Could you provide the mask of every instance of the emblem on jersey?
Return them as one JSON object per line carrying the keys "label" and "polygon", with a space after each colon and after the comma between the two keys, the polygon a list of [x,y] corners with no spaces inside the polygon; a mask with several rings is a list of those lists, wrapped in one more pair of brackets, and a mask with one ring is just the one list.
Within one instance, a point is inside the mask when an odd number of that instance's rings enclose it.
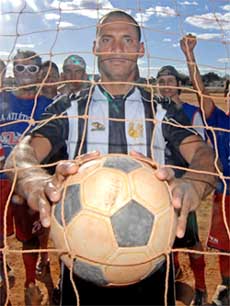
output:
{"label": "emblem on jersey", "polygon": [[92,122],[91,127],[92,125],[91,131],[101,131],[105,130],[105,127],[102,123],[98,122]]}
{"label": "emblem on jersey", "polygon": [[136,139],[142,137],[143,135],[143,124],[139,123],[130,122],[128,126],[128,135],[131,137]]}

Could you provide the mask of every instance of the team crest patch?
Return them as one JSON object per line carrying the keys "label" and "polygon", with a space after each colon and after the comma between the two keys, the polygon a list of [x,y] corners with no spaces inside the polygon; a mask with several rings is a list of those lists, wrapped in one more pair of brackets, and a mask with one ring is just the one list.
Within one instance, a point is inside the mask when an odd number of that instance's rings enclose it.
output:
{"label": "team crest patch", "polygon": [[143,124],[139,123],[130,122],[128,126],[128,135],[133,138],[137,139],[138,138],[143,137]]}
{"label": "team crest patch", "polygon": [[92,125],[91,131],[104,131],[105,130],[105,126],[103,124],[99,122],[92,122],[91,127]]}

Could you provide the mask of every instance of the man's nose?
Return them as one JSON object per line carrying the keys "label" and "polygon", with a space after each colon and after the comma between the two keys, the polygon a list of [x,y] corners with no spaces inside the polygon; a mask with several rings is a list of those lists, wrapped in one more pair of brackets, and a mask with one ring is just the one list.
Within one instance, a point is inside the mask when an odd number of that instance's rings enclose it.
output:
{"label": "man's nose", "polygon": [[118,39],[115,39],[112,44],[112,46],[111,51],[115,53],[120,53],[124,52],[124,45],[122,41]]}

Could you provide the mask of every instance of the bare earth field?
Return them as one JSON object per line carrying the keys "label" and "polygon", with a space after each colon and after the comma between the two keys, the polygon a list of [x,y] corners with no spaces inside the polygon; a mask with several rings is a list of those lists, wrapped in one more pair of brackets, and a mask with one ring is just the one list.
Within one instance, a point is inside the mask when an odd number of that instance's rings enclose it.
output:
{"label": "bare earth field", "polygon": [[[16,279],[14,287],[10,291],[9,296],[12,306],[24,306],[24,283],[25,277],[24,268],[20,252],[21,248],[21,244],[13,237],[7,238],[7,240],[9,254],[8,257],[14,269]],[[192,273],[188,261],[188,255],[185,253],[180,253],[180,261],[183,272],[183,275],[180,281],[186,285],[181,286],[177,289],[179,294],[177,304],[178,306],[187,305],[192,296],[192,290],[194,282]],[[209,250],[205,250],[206,270],[206,281],[208,292],[208,301],[210,302],[216,286],[220,281],[219,268],[216,254]],[[200,237],[204,247],[205,248],[205,244],[209,227],[209,223],[211,211],[211,196],[204,202],[203,202],[198,211],[198,220],[200,232]],[[57,283],[59,272],[58,258],[54,251],[50,253],[52,275],[55,284]],[[222,94],[215,94],[216,103],[225,110],[224,100]],[[184,100],[196,104],[196,97],[192,94],[186,94],[182,96]],[[43,305],[50,305],[46,303],[47,297],[47,293],[46,289],[42,283],[38,282],[39,286],[44,294],[44,301]],[[52,242],[50,242],[50,246],[52,249]]]}

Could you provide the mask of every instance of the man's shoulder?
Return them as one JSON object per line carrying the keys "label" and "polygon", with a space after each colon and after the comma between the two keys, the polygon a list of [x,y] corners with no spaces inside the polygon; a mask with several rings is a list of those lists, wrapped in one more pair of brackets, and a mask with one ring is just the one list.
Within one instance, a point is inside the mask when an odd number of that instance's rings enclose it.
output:
{"label": "man's shoulder", "polygon": [[71,107],[72,104],[75,103],[79,103],[83,102],[85,103],[88,98],[89,94],[89,89],[84,89],[77,93],[65,94],[61,94],[57,96],[56,97],[53,101],[48,108],[48,110],[53,109],[54,109],[59,112],[59,113],[64,111]]}
{"label": "man's shoulder", "polygon": [[4,90],[0,92],[0,99],[8,98],[12,97],[16,97],[16,95],[10,90]]}

